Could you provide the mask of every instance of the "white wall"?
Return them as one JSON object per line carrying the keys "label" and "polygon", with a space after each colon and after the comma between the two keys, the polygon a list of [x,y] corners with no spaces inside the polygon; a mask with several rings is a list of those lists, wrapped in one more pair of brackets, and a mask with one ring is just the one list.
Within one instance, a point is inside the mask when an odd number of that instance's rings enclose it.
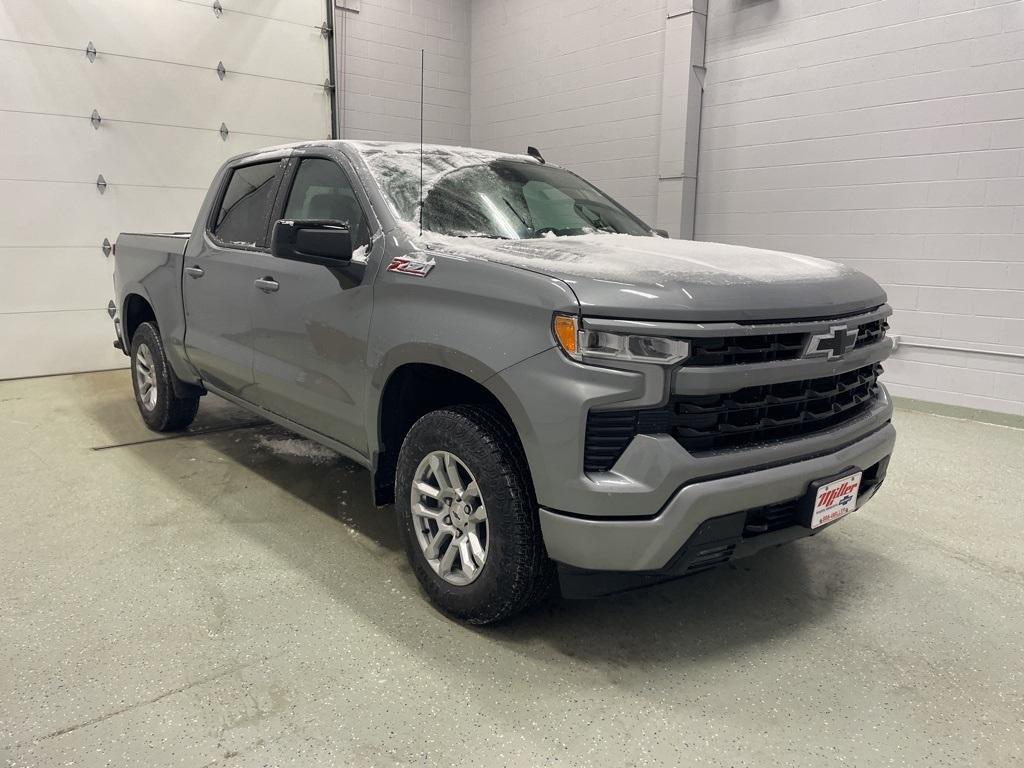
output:
{"label": "white wall", "polygon": [[[864,4],[847,0],[711,0],[707,27],[706,78],[699,164],[697,238],[763,246],[839,259],[868,272],[884,285],[896,310],[892,328],[907,341],[1024,353],[1024,4],[1018,0],[886,0]],[[897,395],[1024,414],[1024,362],[1013,358],[904,348],[887,365],[886,381]]]}
{"label": "white wall", "polygon": [[652,224],[657,215],[659,144],[666,13],[666,0],[521,0],[474,0],[472,7],[472,142],[475,146],[522,153],[529,144],[538,147],[546,158],[579,172]]}
{"label": "white wall", "polygon": [[[322,87],[328,72],[327,48],[319,29],[327,12],[324,0],[221,0],[223,15],[216,16],[211,3],[162,0],[69,0],[65,2],[1,0],[0,13],[0,253],[0,379],[124,366],[126,358],[112,348],[113,330],[105,308],[112,295],[111,264],[100,248],[105,237],[114,242],[119,231],[191,229],[199,204],[218,165],[230,155],[269,144],[330,135],[330,103]],[[94,62],[88,61],[84,50],[91,40],[99,52]],[[101,173],[109,185],[101,195],[94,182]],[[94,108],[103,119],[96,130],[89,120]],[[222,60],[228,72],[221,81],[215,69]],[[222,121],[230,131],[227,142],[218,134]]]}
{"label": "white wall", "polygon": [[470,76],[469,72],[470,0],[338,0],[336,28],[342,139],[359,139],[419,141],[420,127],[420,51],[425,50],[424,85],[424,137],[427,142],[464,145],[470,142]]}

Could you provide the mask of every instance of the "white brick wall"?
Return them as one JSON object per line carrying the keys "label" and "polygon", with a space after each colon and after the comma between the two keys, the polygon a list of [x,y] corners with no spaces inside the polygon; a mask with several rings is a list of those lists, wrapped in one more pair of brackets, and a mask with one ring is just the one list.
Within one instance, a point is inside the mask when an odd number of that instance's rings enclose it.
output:
{"label": "white brick wall", "polygon": [[467,145],[470,138],[469,117],[470,97],[469,52],[470,0],[360,0],[351,6],[359,10],[336,9],[337,77],[339,81],[340,134],[343,138],[418,141],[420,129],[420,51],[425,49],[424,137],[427,142]]}
{"label": "white brick wall", "polygon": [[[762,0],[710,0],[696,226],[697,238],[763,246],[834,258],[865,270],[884,285],[896,310],[892,328],[906,340],[930,344],[1022,353],[1024,347],[1024,3],[1019,0]],[[1024,412],[1024,361],[1014,358],[903,347],[887,366],[887,381],[895,394],[1020,414]]]}
{"label": "white brick wall", "polygon": [[666,10],[665,0],[519,0],[473,0],[471,18],[472,144],[487,148],[523,153],[529,144],[538,147],[547,159],[578,171],[650,223],[656,216],[663,51]]}

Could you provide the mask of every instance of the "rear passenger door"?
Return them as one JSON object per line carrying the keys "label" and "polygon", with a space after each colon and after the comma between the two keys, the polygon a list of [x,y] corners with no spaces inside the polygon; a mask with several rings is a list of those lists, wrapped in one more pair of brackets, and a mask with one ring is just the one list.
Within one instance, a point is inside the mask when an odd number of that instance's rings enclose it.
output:
{"label": "rear passenger door", "polygon": [[249,400],[252,382],[253,347],[251,307],[259,266],[256,260],[268,251],[268,224],[287,160],[276,160],[244,164],[229,169],[222,180],[218,203],[214,204],[197,248],[191,242],[185,257],[182,291],[186,322],[185,346],[188,357],[208,385]]}
{"label": "rear passenger door", "polygon": [[333,220],[349,225],[354,253],[351,263],[330,266],[277,258],[267,253],[258,254],[259,277],[265,281],[263,290],[256,288],[252,303],[254,343],[254,402],[301,425],[332,437],[365,455],[367,451],[365,421],[366,351],[372,299],[370,275],[384,248],[383,238],[374,236],[380,230],[361,187],[352,183],[348,170],[335,157],[308,152],[291,160],[274,218]]}

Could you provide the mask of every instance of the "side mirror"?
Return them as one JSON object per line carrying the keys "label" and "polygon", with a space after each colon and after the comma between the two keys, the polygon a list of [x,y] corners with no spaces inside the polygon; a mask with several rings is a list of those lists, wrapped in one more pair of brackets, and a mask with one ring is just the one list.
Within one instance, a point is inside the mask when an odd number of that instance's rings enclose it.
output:
{"label": "side mirror", "polygon": [[350,232],[347,225],[338,220],[278,220],[274,226],[272,237],[271,254],[276,257],[325,265],[329,266],[351,262],[353,251]]}
{"label": "side mirror", "polygon": [[668,231],[664,229],[654,229],[653,232],[657,235],[664,238],[670,238],[670,235]]}

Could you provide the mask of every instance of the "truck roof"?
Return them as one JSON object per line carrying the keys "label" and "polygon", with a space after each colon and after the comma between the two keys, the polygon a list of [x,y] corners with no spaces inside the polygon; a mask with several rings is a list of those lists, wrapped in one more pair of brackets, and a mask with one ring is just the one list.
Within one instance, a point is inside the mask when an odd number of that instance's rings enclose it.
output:
{"label": "truck roof", "polygon": [[266,157],[270,159],[282,152],[309,147],[331,147],[349,156],[357,155],[363,162],[399,218],[409,221],[414,220],[421,195],[425,195],[443,177],[453,171],[470,166],[487,164],[499,160],[536,164],[540,162],[534,156],[460,146],[406,142],[348,140],[329,140],[325,139],[287,144],[270,147],[243,154],[232,160]]}
{"label": "truck roof", "polygon": [[[363,140],[322,139],[288,143],[266,147],[239,154],[237,158],[245,158],[295,149],[322,146],[332,147],[343,150],[350,149],[364,157],[420,155],[421,145],[417,142],[381,141]],[[473,164],[500,159],[525,161],[535,163],[539,161],[527,154],[512,153],[455,145],[431,144],[427,143],[422,145],[423,155],[439,155],[463,159],[463,164]]]}

